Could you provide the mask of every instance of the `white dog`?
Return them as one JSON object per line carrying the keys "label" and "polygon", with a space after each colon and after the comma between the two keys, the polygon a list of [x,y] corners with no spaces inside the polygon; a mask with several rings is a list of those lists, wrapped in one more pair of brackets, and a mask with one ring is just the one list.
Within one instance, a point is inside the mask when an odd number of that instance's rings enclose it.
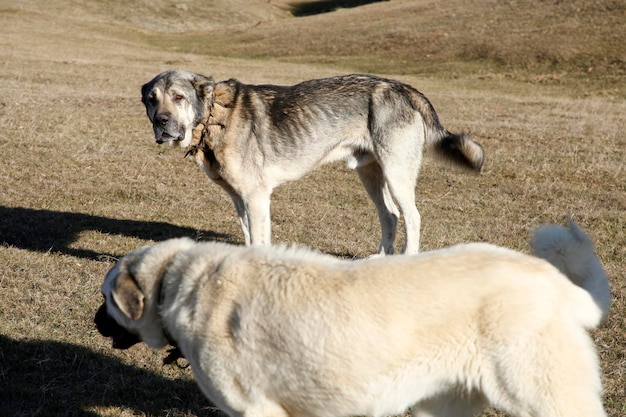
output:
{"label": "white dog", "polygon": [[138,249],[121,259],[107,275],[102,290],[106,300],[95,318],[102,335],[113,337],[115,347],[126,348],[140,340],[157,349],[175,343],[191,364],[199,385],[208,398],[232,417],[341,417],[364,415],[379,417],[402,412],[410,406],[414,417],[470,416],[488,404],[518,417],[603,417],[598,360],[587,329],[597,327],[611,306],[607,279],[587,235],[572,223],[568,229],[552,225],[535,233],[532,245],[537,255],[551,262],[488,244],[466,244],[418,255],[354,261],[341,260],[304,249],[265,247],[243,247],[178,239]]}

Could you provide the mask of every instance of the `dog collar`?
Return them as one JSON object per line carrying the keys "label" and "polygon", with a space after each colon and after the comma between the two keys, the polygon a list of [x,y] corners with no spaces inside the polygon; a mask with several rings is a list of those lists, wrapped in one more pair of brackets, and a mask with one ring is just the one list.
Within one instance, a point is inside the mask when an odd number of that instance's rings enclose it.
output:
{"label": "dog collar", "polygon": [[185,159],[189,155],[193,156],[197,154],[198,150],[206,151],[209,150],[210,152],[210,148],[207,144],[207,140],[206,139],[210,136],[209,129],[210,126],[218,126],[222,129],[226,128],[225,124],[213,121],[210,120],[215,118],[212,111],[214,104],[220,105],[222,107],[226,107],[222,102],[214,101],[209,110],[209,113],[206,119],[202,122],[198,124],[194,130],[202,126],[202,130],[198,142],[193,144],[190,144],[187,151],[184,156]]}

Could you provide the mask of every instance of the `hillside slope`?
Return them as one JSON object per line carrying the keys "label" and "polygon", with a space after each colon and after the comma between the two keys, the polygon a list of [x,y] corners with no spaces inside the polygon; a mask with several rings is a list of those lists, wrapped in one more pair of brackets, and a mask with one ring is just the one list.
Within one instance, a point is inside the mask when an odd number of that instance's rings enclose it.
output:
{"label": "hillside slope", "polygon": [[118,0],[85,3],[75,0],[50,0],[43,5],[33,0],[28,0],[4,10],[2,14],[26,11],[48,21],[62,18],[64,30],[99,32],[146,45],[164,52],[178,52],[240,58],[272,58],[286,62],[326,64],[361,72],[415,74],[442,77],[502,77],[540,84],[574,84],[580,86],[580,94],[626,95],[626,47],[626,3],[615,0],[552,2],[539,0],[479,1],[452,0],[444,2],[432,0],[395,0],[306,17],[294,17],[287,12],[290,1],[203,0],[173,1],[164,0],[129,2]]}

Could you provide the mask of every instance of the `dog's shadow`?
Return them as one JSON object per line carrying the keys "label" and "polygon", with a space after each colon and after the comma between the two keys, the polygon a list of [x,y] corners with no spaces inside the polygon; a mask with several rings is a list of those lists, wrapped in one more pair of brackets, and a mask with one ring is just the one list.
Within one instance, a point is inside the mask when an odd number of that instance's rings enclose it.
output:
{"label": "dog's shadow", "polygon": [[[235,244],[239,244],[231,235],[210,231],[178,226],[162,222],[116,219],[85,214],[18,207],[0,207],[0,245],[6,245],[28,250],[46,253],[55,252],[92,260],[100,260],[110,258],[115,258],[123,254],[104,253],[85,249],[72,248],[71,246],[84,231],[96,231],[106,234],[137,238],[144,240],[160,241],[172,238],[183,237],[189,237],[199,240],[215,241]],[[358,259],[354,254],[329,251],[323,252],[344,259]]]}
{"label": "dog's shadow", "polygon": [[201,416],[226,417],[203,396],[195,381],[187,379],[171,379],[162,377],[148,371],[126,365],[115,359],[94,352],[85,347],[53,341],[21,341],[0,335],[0,416],[96,416],[108,407],[120,407],[126,410],[132,410],[133,415],[164,416],[187,416],[191,414]]}
{"label": "dog's shadow", "polygon": [[107,234],[134,237],[139,239],[159,241],[184,236],[198,239],[231,242],[232,238],[228,235],[169,224],[161,222],[115,219],[78,213],[16,207],[0,207],[0,243],[27,250],[42,252],[57,252],[78,257],[96,260],[109,256],[115,258],[115,254],[102,253],[86,249],[71,248],[71,244],[77,240],[82,231],[96,231]]}

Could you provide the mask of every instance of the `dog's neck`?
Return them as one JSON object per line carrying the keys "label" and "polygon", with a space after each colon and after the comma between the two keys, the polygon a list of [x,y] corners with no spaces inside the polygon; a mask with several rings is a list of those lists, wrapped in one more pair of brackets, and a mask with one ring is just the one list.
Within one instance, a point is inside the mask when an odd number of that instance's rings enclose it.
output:
{"label": "dog's neck", "polygon": [[205,125],[205,129],[203,132],[203,136],[208,135],[208,126],[218,126],[222,129],[225,129],[226,125],[217,120],[213,113],[213,111],[216,105],[224,108],[228,107],[225,104],[218,100],[214,97],[211,98],[210,103],[204,111],[204,119],[203,124]]}
{"label": "dog's neck", "polygon": [[159,288],[158,303],[159,319],[161,323],[161,326],[163,333],[171,348],[167,350],[168,355],[163,359],[163,364],[166,365],[177,363],[177,360],[185,357],[180,350],[177,343],[173,338],[170,333],[167,329],[161,316],[161,312],[163,311],[164,296],[165,292],[163,289],[166,280],[163,279]]}
{"label": "dog's neck", "polygon": [[185,157],[190,155],[192,156],[196,155],[198,151],[202,151],[206,154],[212,154],[211,146],[209,146],[211,134],[209,130],[211,126],[217,126],[222,130],[226,128],[224,124],[216,120],[215,116],[213,114],[213,110],[216,105],[226,108],[225,104],[217,100],[212,96],[208,102],[207,106],[205,107],[201,121],[194,129],[192,136],[192,141],[189,145]]}

